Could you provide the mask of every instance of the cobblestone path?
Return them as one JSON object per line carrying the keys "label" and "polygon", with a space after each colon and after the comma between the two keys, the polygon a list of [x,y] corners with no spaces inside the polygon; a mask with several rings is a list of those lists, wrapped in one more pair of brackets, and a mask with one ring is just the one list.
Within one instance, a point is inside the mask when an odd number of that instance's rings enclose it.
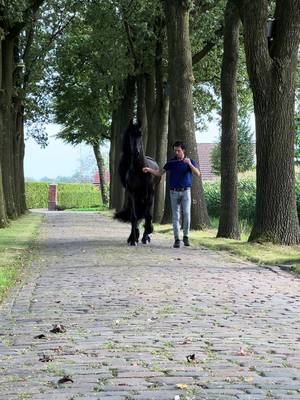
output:
{"label": "cobblestone path", "polygon": [[96,400],[130,400],[255,399],[300,399],[300,280],[280,270],[263,268],[249,263],[233,263],[226,255],[195,247],[172,249],[172,239],[155,234],[149,246],[128,247],[126,241],[130,227],[96,214],[52,212],[47,214],[37,241],[33,263],[23,286],[13,292],[0,308],[0,399],[11,400],[19,399],[50,400],[74,399]]}

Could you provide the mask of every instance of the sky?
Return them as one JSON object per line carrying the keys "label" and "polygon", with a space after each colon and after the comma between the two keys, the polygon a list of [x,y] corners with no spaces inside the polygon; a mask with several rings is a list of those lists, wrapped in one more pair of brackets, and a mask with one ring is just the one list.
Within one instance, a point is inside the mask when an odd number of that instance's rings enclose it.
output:
{"label": "sky", "polygon": [[[49,124],[46,129],[49,137],[49,143],[46,148],[42,148],[31,138],[25,141],[25,158],[24,162],[25,178],[33,178],[36,180],[46,177],[55,179],[58,176],[72,176],[78,169],[80,164],[80,160],[91,156],[92,150],[89,146],[81,144],[82,145],[73,146],[69,144],[65,144],[62,140],[55,138],[55,136],[61,127],[59,125]],[[202,143],[214,143],[218,141],[218,128],[215,123],[207,124],[207,130],[204,132],[200,132],[196,133],[197,142]]]}

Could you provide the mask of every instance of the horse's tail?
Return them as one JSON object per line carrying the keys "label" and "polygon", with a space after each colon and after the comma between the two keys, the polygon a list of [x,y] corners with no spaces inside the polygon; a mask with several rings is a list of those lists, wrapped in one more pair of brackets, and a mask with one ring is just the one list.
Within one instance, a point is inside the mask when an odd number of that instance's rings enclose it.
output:
{"label": "horse's tail", "polygon": [[119,221],[126,222],[130,222],[131,220],[131,211],[129,207],[128,206],[126,207],[120,211],[115,213],[114,215],[114,219],[121,220]]}
{"label": "horse's tail", "polygon": [[[122,210],[118,211],[120,212],[115,212],[114,216],[113,218],[118,220],[122,222],[131,222],[131,210],[130,203],[126,205],[125,206]],[[144,216],[144,204],[139,201],[138,200],[135,204],[135,211],[137,219],[138,220],[142,219]]]}

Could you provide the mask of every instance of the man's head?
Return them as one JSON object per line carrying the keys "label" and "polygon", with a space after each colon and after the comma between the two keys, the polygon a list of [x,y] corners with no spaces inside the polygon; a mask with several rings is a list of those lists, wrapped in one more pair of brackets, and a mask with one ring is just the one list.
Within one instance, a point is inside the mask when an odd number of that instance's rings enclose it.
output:
{"label": "man's head", "polygon": [[184,143],[180,141],[176,141],[173,145],[173,147],[175,154],[176,157],[181,160],[182,159],[185,157],[185,147]]}

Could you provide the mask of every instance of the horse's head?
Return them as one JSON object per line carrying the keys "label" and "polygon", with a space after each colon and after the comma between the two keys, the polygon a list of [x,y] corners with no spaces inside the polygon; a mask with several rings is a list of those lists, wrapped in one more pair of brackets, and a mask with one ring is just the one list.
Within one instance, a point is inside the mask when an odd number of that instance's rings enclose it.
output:
{"label": "horse's head", "polygon": [[131,155],[136,159],[140,158],[144,156],[143,146],[142,135],[141,124],[139,120],[135,125],[131,119],[127,132],[128,136]]}

